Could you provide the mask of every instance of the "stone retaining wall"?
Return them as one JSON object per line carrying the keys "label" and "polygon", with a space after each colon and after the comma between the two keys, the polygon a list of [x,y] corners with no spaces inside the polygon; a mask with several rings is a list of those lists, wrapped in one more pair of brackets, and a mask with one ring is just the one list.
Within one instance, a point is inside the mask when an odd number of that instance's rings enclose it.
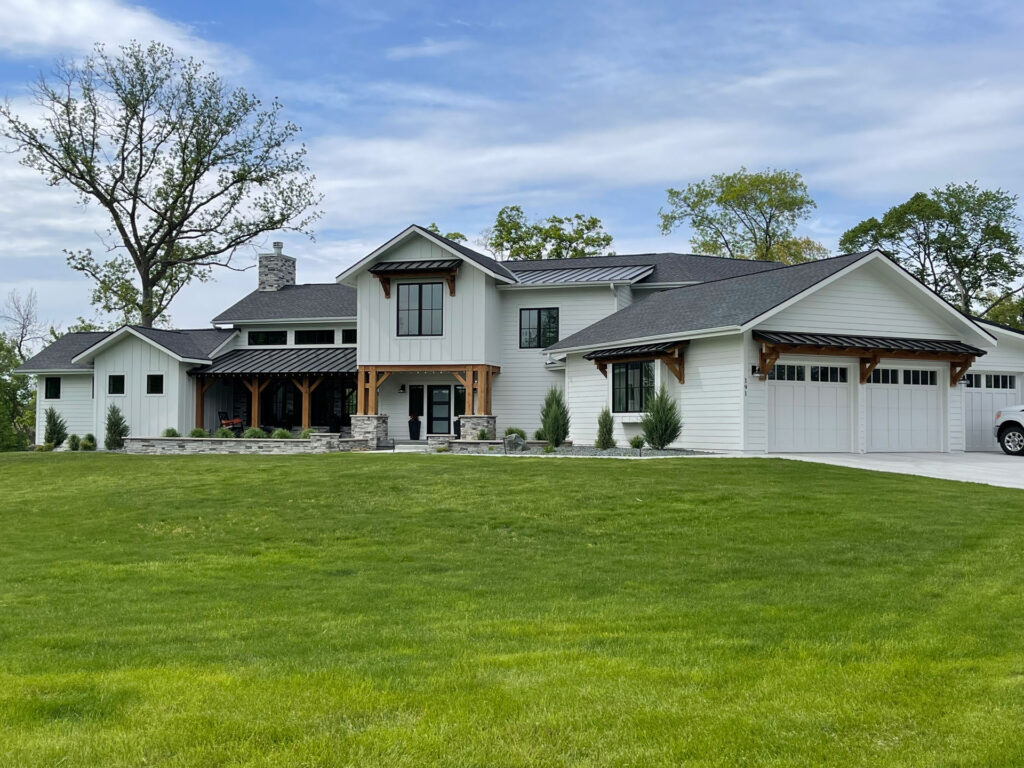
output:
{"label": "stone retaining wall", "polygon": [[343,438],[333,433],[316,433],[308,439],[180,438],[153,438],[129,437],[125,439],[125,452],[132,454],[256,454],[277,455],[316,454],[370,450],[366,439]]}

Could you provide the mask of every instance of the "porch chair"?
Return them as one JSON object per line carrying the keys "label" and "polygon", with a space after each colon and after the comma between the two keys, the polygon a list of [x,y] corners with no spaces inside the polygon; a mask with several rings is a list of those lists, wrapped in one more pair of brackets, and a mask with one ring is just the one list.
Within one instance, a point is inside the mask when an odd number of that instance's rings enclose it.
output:
{"label": "porch chair", "polygon": [[219,411],[218,416],[221,427],[230,429],[239,434],[244,430],[244,421],[239,417],[229,418],[227,411]]}

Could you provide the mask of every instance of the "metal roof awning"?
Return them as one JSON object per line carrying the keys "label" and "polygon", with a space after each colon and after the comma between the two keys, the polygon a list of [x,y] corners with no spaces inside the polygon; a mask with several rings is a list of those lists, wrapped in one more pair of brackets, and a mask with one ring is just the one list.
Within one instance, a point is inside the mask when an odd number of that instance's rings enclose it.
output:
{"label": "metal roof awning", "polygon": [[634,283],[652,274],[654,270],[654,265],[629,265],[623,266],[588,267],[552,269],[517,269],[515,273],[519,283],[531,285],[546,284],[603,283],[613,282]]}
{"label": "metal roof awning", "polygon": [[462,263],[460,259],[448,259],[446,260],[428,260],[394,261],[380,262],[369,268],[370,273],[376,275],[399,275],[407,273],[448,272],[458,270]]}
{"label": "metal roof awning", "polygon": [[346,348],[244,349],[234,350],[213,360],[210,364],[191,369],[189,374],[207,376],[229,376],[262,375],[279,376],[304,375],[355,374],[357,370],[355,347]]}
{"label": "metal roof awning", "polygon": [[664,354],[685,343],[680,340],[655,344],[637,345],[625,347],[610,348],[593,351],[582,356],[587,360],[604,360],[627,357],[634,357],[646,355],[656,356]]}
{"label": "metal roof awning", "polygon": [[661,360],[681,384],[685,382],[685,373],[683,355],[683,350],[689,343],[686,339],[666,342],[651,344],[626,346],[596,350],[583,355],[584,359],[592,361],[603,375],[607,377],[607,365],[611,363],[622,363],[634,361],[653,360]]}
{"label": "metal roof awning", "polygon": [[978,357],[987,353],[983,350],[956,340],[942,340],[833,334],[755,331],[754,337],[769,344],[793,346],[846,349],[861,351],[923,353],[944,353]]}

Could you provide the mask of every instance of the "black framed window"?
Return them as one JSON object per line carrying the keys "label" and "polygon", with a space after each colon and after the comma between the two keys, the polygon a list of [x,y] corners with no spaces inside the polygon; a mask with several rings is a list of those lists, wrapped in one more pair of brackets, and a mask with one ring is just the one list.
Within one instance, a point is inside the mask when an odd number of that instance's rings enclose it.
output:
{"label": "black framed window", "polygon": [[409,418],[424,416],[424,389],[423,385],[409,385],[408,389],[409,397]]}
{"label": "black framed window", "polygon": [[148,395],[160,395],[164,394],[164,376],[161,374],[148,374],[146,382],[146,391]]}
{"label": "black framed window", "polygon": [[351,329],[342,329],[342,344],[355,344],[357,340],[357,330],[353,328]]}
{"label": "black framed window", "polygon": [[1012,375],[998,374],[985,374],[985,388],[992,389],[1016,389],[1016,377]]}
{"label": "black framed window", "polygon": [[44,398],[50,400],[61,399],[61,377],[46,377],[44,383]]}
{"label": "black framed window", "polygon": [[848,379],[847,368],[843,367],[829,366],[810,366],[810,381],[821,383],[847,383]]}
{"label": "black framed window", "polygon": [[643,412],[650,398],[654,397],[655,372],[653,361],[633,361],[635,362],[617,363],[612,364],[612,411],[619,413]]}
{"label": "black framed window", "polygon": [[918,385],[929,386],[933,386],[937,385],[937,372],[933,370],[914,370],[908,369],[903,371],[903,384],[913,386]]}
{"label": "black framed window", "polygon": [[777,381],[805,381],[805,366],[801,365],[783,364],[775,364],[769,372],[767,379]]}
{"label": "black framed window", "polygon": [[397,336],[441,336],[443,331],[442,304],[443,300],[442,283],[406,283],[397,285]]}
{"label": "black framed window", "polygon": [[108,384],[107,391],[108,395],[125,395],[125,376],[121,374],[112,374],[108,376]]}
{"label": "black framed window", "polygon": [[520,348],[544,348],[558,341],[559,335],[559,308],[520,309],[520,331],[519,344]]}
{"label": "black framed window", "polygon": [[295,331],[295,344],[300,345],[333,345],[335,340],[335,331],[332,329],[305,329]]}
{"label": "black framed window", "polygon": [[899,370],[887,368],[875,368],[872,372],[869,381],[874,384],[899,384]]}
{"label": "black framed window", "polygon": [[248,345],[253,346],[278,345],[287,345],[287,331],[283,330],[269,330],[267,331],[252,331],[248,332]]}

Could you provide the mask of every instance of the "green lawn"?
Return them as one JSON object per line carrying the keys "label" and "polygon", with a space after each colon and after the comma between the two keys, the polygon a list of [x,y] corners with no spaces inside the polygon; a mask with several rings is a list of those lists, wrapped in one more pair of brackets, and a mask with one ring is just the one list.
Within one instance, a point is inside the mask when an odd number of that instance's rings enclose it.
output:
{"label": "green lawn", "polygon": [[774,460],[608,461],[400,455],[173,457],[53,454],[0,456],[0,766],[836,766],[1007,766],[1024,764],[1024,492]]}

